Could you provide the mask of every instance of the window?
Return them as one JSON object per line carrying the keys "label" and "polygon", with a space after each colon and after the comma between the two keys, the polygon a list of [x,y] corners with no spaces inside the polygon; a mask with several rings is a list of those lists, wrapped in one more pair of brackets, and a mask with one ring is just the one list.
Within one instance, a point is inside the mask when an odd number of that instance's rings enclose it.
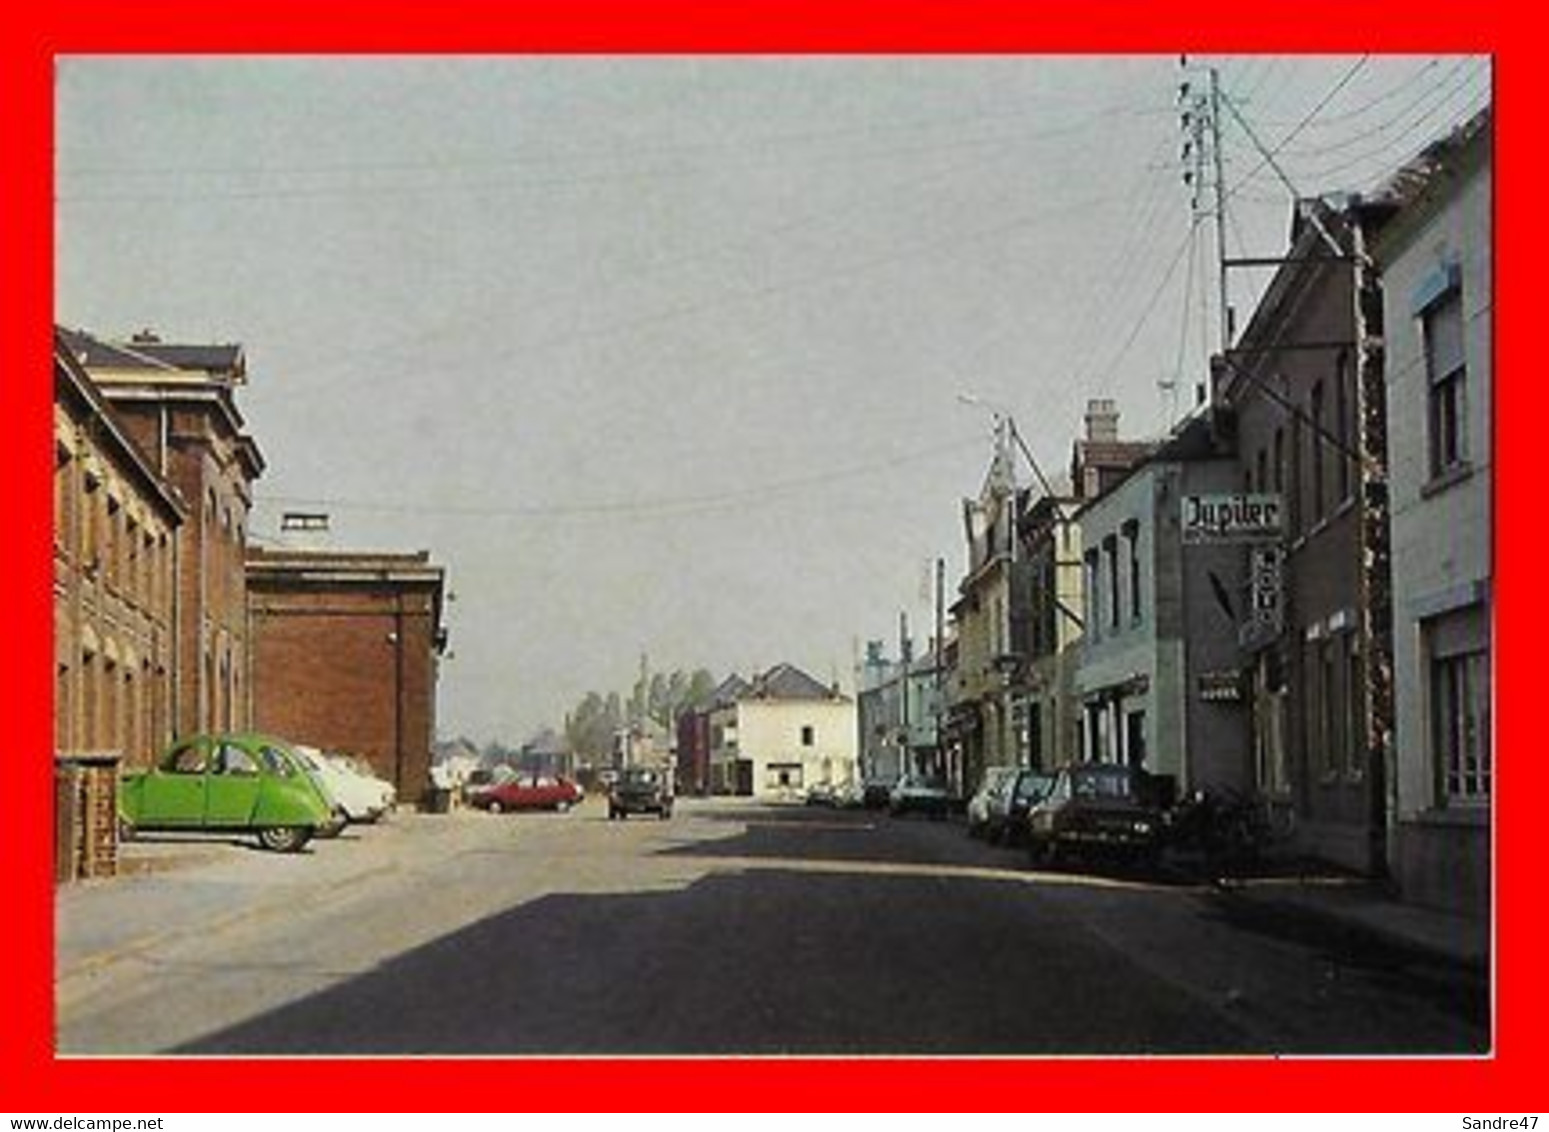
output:
{"label": "window", "polygon": [[1483,610],[1477,607],[1438,618],[1425,624],[1424,633],[1429,659],[1429,696],[1431,712],[1431,739],[1442,804],[1450,805],[1488,802],[1492,791],[1492,776],[1488,631]]}
{"label": "window", "polygon": [[1430,473],[1435,478],[1466,463],[1464,392],[1466,376],[1461,296],[1455,288],[1422,315],[1428,385],[1428,430]]}
{"label": "window", "polygon": [[1310,446],[1309,459],[1311,471],[1310,502],[1309,514],[1312,524],[1315,525],[1324,518],[1324,489],[1325,485],[1324,452],[1327,441],[1323,434],[1325,426],[1324,413],[1325,392],[1323,383],[1319,381],[1313,385],[1310,411],[1312,426],[1308,431]]}
{"label": "window", "polygon": [[804,747],[813,747],[815,744],[815,730],[813,726],[809,725],[803,725],[800,730],[801,744]]}
{"label": "window", "polygon": [[1141,567],[1139,544],[1139,522],[1132,520],[1125,524],[1123,532],[1126,540],[1129,575],[1129,590],[1130,614],[1132,622],[1140,622],[1143,613]]}
{"label": "window", "polygon": [[116,589],[121,584],[120,558],[122,546],[122,505],[118,498],[110,494],[107,498],[106,519],[102,532],[103,538],[101,549],[102,576],[109,585]]}
{"label": "window", "polygon": [[1126,716],[1125,749],[1126,762],[1133,767],[1144,767],[1147,758],[1145,721],[1146,713],[1142,710],[1128,712]]}
{"label": "window", "polygon": [[803,785],[803,768],[801,763],[770,763],[766,769],[766,787],[778,789],[800,789]]}
{"label": "window", "polygon": [[247,777],[259,775],[260,769],[256,761],[250,753],[241,747],[233,744],[223,744],[217,753],[216,773]]}
{"label": "window", "polygon": [[263,764],[271,774],[281,777],[291,777],[294,772],[290,761],[283,752],[273,747],[267,745],[260,747],[258,754]]}
{"label": "window", "polygon": [[71,546],[71,530],[74,514],[76,493],[72,484],[73,454],[63,443],[55,443],[55,468],[53,480],[54,492],[54,535],[56,547],[66,548]]}
{"label": "window", "polygon": [[1337,773],[1339,764],[1332,742],[1331,713],[1331,701],[1333,684],[1333,665],[1327,638],[1319,638],[1308,642],[1306,653],[1307,671],[1310,678],[1304,705],[1306,738],[1310,751],[1309,762],[1315,766],[1322,777],[1327,778]]}
{"label": "window", "polygon": [[1261,447],[1257,452],[1256,463],[1256,484],[1258,492],[1266,492],[1270,490],[1268,474],[1268,453],[1266,449]]}
{"label": "window", "polygon": [[201,743],[195,742],[176,749],[168,758],[163,766],[165,771],[176,774],[203,774],[206,768],[207,748]]}
{"label": "window", "polygon": [[1276,428],[1273,443],[1273,491],[1277,493],[1283,492],[1286,474],[1285,461],[1285,438],[1284,427]]}
{"label": "window", "polygon": [[1100,619],[1100,601],[1098,588],[1100,575],[1098,552],[1094,549],[1085,552],[1086,582],[1083,598],[1085,615],[1084,623],[1093,641],[1099,638]]}
{"label": "window", "polygon": [[1335,379],[1335,433],[1344,449],[1336,453],[1337,469],[1336,483],[1337,491],[1337,501],[1342,503],[1351,496],[1351,458],[1349,453],[1357,449],[1351,426],[1351,395],[1353,390],[1351,366],[1348,355],[1340,354]]}
{"label": "window", "polygon": [[1347,760],[1347,775],[1354,779],[1360,778],[1366,770],[1366,750],[1368,738],[1366,732],[1366,672],[1359,633],[1352,632],[1347,639],[1348,688],[1346,725],[1348,737]]}
{"label": "window", "polygon": [[1116,536],[1109,535],[1103,542],[1103,552],[1107,559],[1108,571],[1108,592],[1110,596],[1109,621],[1111,627],[1117,630],[1120,624],[1120,593],[1119,562]]}
{"label": "window", "polygon": [[1322,668],[1321,687],[1324,696],[1323,709],[1326,748],[1325,768],[1328,773],[1349,773],[1349,722],[1348,709],[1352,688],[1347,679],[1347,655],[1342,637],[1335,636],[1324,640],[1320,651]]}

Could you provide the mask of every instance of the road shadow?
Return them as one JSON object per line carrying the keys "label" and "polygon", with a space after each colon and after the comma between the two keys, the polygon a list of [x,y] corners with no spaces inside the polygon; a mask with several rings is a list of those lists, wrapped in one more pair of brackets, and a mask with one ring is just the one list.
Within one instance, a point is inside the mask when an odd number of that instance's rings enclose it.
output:
{"label": "road shadow", "polygon": [[1056,914],[1034,888],[1013,889],[989,880],[873,875],[762,869],[714,873],[674,890],[630,894],[546,896],[447,934],[328,989],[167,1051],[179,1055],[537,1055],[940,1056],[1467,1052],[1474,1037],[1462,1028],[1442,1038],[1420,1026],[1395,1024],[1376,1046],[1354,1016],[1366,1007],[1358,995],[1345,1010],[1333,1001],[1319,1015],[1317,1034],[1268,1050],[1199,993],[1147,974],[1120,947],[1098,946],[1079,922]]}

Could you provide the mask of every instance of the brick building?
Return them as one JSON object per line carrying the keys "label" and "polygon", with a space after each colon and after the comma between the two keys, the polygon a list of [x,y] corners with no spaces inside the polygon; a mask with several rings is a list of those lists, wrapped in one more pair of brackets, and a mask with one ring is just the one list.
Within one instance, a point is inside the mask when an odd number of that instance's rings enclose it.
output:
{"label": "brick building", "polygon": [[59,338],[110,407],[118,428],[143,455],[149,468],[187,504],[186,520],[178,527],[173,605],[177,632],[172,645],[170,733],[160,735],[157,742],[200,731],[244,729],[252,722],[243,564],[253,484],[263,473],[264,461],[237,407],[234,393],[246,380],[245,358],[240,345],[182,345],[165,343],[147,331],[124,342],[100,339],[76,330],[62,330]]}
{"label": "brick building", "polygon": [[176,651],[174,586],[177,544],[187,509],[132,442],[64,340],[56,334],[54,357],[54,563],[55,743],[57,755],[70,758],[89,752],[113,752],[130,766],[145,766],[168,737],[173,706]]}
{"label": "brick building", "polygon": [[435,701],[439,659],[447,640],[443,625],[444,569],[430,562],[428,552],[400,554],[305,549],[249,548],[245,565],[252,641],[255,728],[298,741],[360,755],[396,787],[401,801],[420,802],[430,784],[429,770],[435,733]]}

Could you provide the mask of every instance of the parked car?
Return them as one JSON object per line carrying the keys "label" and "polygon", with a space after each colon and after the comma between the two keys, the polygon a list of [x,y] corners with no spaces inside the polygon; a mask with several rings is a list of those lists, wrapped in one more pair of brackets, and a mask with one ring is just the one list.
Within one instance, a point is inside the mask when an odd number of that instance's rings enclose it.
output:
{"label": "parked car", "polygon": [[861,788],[863,806],[868,809],[882,809],[889,806],[891,793],[896,783],[891,780],[873,778],[864,780]]}
{"label": "parked car", "polygon": [[805,799],[807,805],[839,809],[860,807],[863,802],[861,787],[852,780],[840,783],[824,782],[815,784],[807,789]]}
{"label": "parked car", "polygon": [[324,755],[347,770],[356,774],[367,781],[378,794],[383,817],[391,812],[397,801],[397,787],[390,781],[377,774],[370,764],[361,757],[337,751],[327,751]]}
{"label": "parked car", "polygon": [[986,835],[991,802],[1006,790],[1015,778],[1018,768],[1005,766],[991,766],[986,769],[976,790],[967,803],[967,832],[972,838]]}
{"label": "parked car", "polygon": [[377,821],[386,809],[381,791],[371,782],[327,756],[321,749],[297,743],[291,749],[306,770],[315,777],[335,803],[336,814],[341,815],[344,822],[365,823]]}
{"label": "parked car", "polygon": [[628,767],[621,771],[608,796],[608,819],[626,820],[630,813],[655,813],[662,821],[671,817],[674,801],[670,776],[666,772],[650,767]]}
{"label": "parked car", "polygon": [[834,786],[832,797],[832,803],[836,808],[845,809],[857,809],[862,807],[864,803],[862,788],[858,782],[851,780]]}
{"label": "parked car", "polygon": [[806,805],[815,806],[831,807],[834,803],[834,786],[830,783],[816,783],[807,789],[805,798]]}
{"label": "parked car", "polygon": [[263,847],[277,851],[296,851],[335,823],[336,802],[309,772],[291,745],[271,736],[245,733],[196,735],[172,745],[149,771],[129,772],[120,781],[117,802],[120,836],[131,837],[140,830],[240,831],[253,833]]}
{"label": "parked car", "polygon": [[906,776],[897,782],[890,794],[888,807],[891,815],[899,816],[910,813],[922,813],[936,819],[945,818],[952,800],[945,784],[938,780],[912,776]]}
{"label": "parked car", "polygon": [[1063,856],[1114,857],[1140,862],[1153,862],[1159,851],[1163,816],[1155,801],[1153,783],[1144,771],[1121,764],[1074,764],[1059,771],[1046,797],[1030,807],[1027,820],[1029,847],[1034,860],[1054,864]]}
{"label": "parked car", "polygon": [[479,793],[471,804],[492,813],[497,813],[525,809],[552,809],[563,813],[584,799],[584,791],[574,782],[564,777],[544,775],[516,775],[493,785]]}
{"label": "parked car", "polygon": [[1032,806],[1043,799],[1052,790],[1054,775],[1023,767],[1015,772],[1001,792],[991,799],[986,820],[985,837],[993,844],[1022,844],[1025,840],[1028,815]]}
{"label": "parked car", "polygon": [[517,776],[517,772],[507,765],[498,765],[491,768],[478,768],[468,773],[461,786],[462,801],[467,806],[478,807],[481,796],[495,786],[513,779]]}

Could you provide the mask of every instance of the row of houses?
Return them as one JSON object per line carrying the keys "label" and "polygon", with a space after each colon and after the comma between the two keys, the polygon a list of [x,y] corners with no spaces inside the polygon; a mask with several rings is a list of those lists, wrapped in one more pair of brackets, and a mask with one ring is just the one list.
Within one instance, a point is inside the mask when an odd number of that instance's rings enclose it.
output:
{"label": "row of houses", "polygon": [[1176,790],[1227,789],[1255,796],[1278,818],[1291,850],[1392,880],[1406,898],[1487,921],[1490,900],[1492,471],[1491,444],[1491,121],[1489,109],[1421,154],[1372,196],[1333,195],[1298,202],[1286,251],[1246,327],[1213,363],[1205,403],[1161,440],[1123,440],[1114,402],[1093,401],[1061,482],[1019,486],[1014,457],[1025,448],[1009,413],[999,418],[995,456],[978,497],[963,502],[967,565],[951,607],[950,632],[935,635],[923,656],[889,661],[874,643],[860,672],[859,757],[863,774],[935,773],[966,793],[991,765],[1057,766],[1070,761],[1123,761],[1171,779]]}
{"label": "row of houses", "polygon": [[[148,331],[118,342],[61,326],[54,334],[54,625],[56,762],[62,770],[85,765],[117,770],[148,765],[165,746],[191,733],[256,729],[362,755],[411,802],[426,789],[433,731],[437,661],[447,641],[443,623],[444,571],[424,553],[331,552],[316,543],[324,516],[288,516],[286,524],[298,545],[259,547],[249,531],[254,487],[266,464],[236,402],[248,375],[241,346],[169,344]],[[75,859],[103,858],[76,847]]]}

